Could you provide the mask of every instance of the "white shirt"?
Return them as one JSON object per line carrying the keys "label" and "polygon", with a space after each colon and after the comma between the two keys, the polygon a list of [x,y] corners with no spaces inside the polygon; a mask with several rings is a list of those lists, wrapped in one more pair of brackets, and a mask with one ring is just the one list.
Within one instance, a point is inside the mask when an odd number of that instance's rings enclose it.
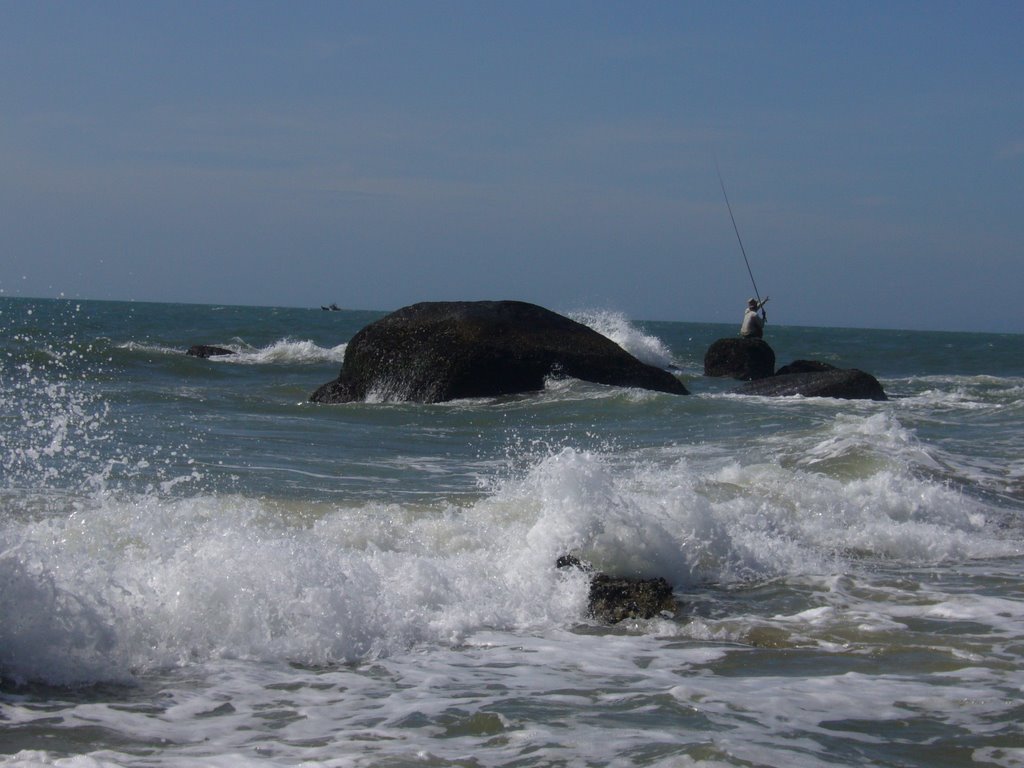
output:
{"label": "white shirt", "polygon": [[740,336],[747,337],[760,338],[763,334],[764,321],[758,314],[757,310],[748,307],[745,311],[740,331]]}

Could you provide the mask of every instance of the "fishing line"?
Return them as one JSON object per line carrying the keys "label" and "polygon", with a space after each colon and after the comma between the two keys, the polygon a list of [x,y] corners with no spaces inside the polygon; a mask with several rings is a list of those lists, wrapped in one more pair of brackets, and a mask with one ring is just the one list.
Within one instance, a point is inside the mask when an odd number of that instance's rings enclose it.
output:
{"label": "fishing line", "polygon": [[726,191],[723,179],[716,158],[715,165],[721,187],[727,206],[734,230],[738,240],[742,255],[748,271],[754,290],[755,296],[760,306],[762,304],[759,293],[740,235]]}

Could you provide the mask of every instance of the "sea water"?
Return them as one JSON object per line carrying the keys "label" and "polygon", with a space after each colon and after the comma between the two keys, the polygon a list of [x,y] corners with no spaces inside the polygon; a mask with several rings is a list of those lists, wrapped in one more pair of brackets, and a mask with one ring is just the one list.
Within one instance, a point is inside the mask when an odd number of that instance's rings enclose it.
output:
{"label": "sea water", "polygon": [[[1024,766],[1024,336],[768,327],[779,364],[812,358],[874,373],[891,398],[884,402],[734,396],[735,382],[702,377],[702,355],[715,339],[736,334],[734,326],[643,322],[605,311],[569,312],[647,362],[674,370],[693,394],[686,397],[552,379],[541,393],[427,405],[387,402],[316,405],[307,397],[339,371],[348,339],[384,313],[2,298],[0,302],[0,766],[634,766]],[[567,552],[610,574],[668,579],[680,607],[653,619],[606,626],[587,617],[588,575],[554,565]],[[228,347],[235,355],[201,360],[184,354],[196,342]]]}

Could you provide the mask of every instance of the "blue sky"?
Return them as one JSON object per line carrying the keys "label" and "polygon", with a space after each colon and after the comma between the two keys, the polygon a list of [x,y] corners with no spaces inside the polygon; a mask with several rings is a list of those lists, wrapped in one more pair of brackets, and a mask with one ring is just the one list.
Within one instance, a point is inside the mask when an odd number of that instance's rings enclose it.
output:
{"label": "blue sky", "polygon": [[608,308],[638,320],[737,322],[752,288],[715,173],[717,159],[760,293],[771,296],[770,321],[782,324],[1024,332],[1024,56],[1021,52],[1022,2],[257,2],[0,2],[0,289],[5,295],[307,306],[335,301],[345,307],[388,310],[421,300],[516,298],[564,311]]}

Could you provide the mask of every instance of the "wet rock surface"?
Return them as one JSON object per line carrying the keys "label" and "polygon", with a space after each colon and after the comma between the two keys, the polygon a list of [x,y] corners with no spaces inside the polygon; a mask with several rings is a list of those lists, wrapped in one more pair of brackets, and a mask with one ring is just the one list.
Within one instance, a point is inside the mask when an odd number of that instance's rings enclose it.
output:
{"label": "wet rock surface", "polygon": [[216,346],[199,344],[191,346],[186,353],[187,355],[202,358],[207,358],[217,356],[233,355],[235,352],[228,349]]}
{"label": "wet rock surface", "polygon": [[678,606],[673,594],[673,587],[662,577],[643,579],[613,576],[593,570],[591,566],[573,555],[563,555],[555,562],[558,568],[575,568],[591,574],[588,608],[588,614],[599,621],[615,624],[628,619],[651,619],[666,612],[674,614]]}
{"label": "wet rock surface", "polygon": [[762,339],[736,337],[719,339],[708,348],[704,358],[704,375],[715,377],[728,377],[743,380],[753,380],[769,377],[774,374],[776,358],[774,350]]}
{"label": "wet rock surface", "polygon": [[349,341],[339,378],[318,388],[311,397],[313,402],[336,403],[376,399],[430,403],[462,398],[498,396],[540,390],[548,376],[564,376],[607,385],[641,388],[676,394],[689,394],[681,382],[667,371],[641,362],[605,336],[580,323],[536,305],[517,301],[485,301],[477,302],[426,302],[405,307],[363,328]]}

